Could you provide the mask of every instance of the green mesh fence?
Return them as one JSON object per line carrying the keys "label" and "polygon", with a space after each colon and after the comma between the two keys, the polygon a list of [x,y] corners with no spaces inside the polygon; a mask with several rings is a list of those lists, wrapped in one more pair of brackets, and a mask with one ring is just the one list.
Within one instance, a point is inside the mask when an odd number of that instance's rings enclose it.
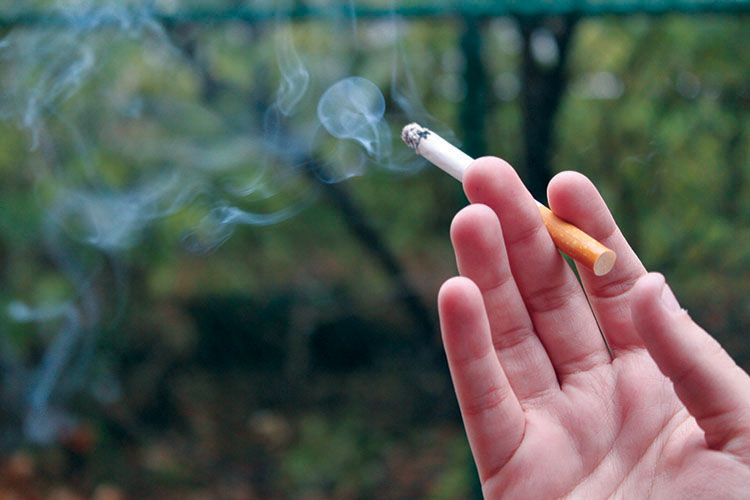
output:
{"label": "green mesh fence", "polygon": [[[573,15],[581,16],[682,13],[741,13],[750,11],[750,0],[719,1],[701,0],[694,1],[674,0],[588,1],[568,0],[445,1],[441,2],[420,0],[408,2],[344,2],[319,6],[298,2],[280,7],[274,3],[257,3],[252,6],[227,6],[219,1],[207,7],[205,2],[182,2],[178,8],[171,11],[161,11],[155,6],[156,18],[161,22],[169,24],[173,23],[216,22],[239,20],[250,22],[261,22],[272,19],[281,12],[293,18],[307,18],[328,17],[332,10],[340,9],[362,18],[373,18],[393,16],[414,17],[443,17],[459,15],[479,17]],[[0,7],[0,26],[66,22],[66,18],[58,16],[42,7],[30,8],[22,3],[7,7]]]}

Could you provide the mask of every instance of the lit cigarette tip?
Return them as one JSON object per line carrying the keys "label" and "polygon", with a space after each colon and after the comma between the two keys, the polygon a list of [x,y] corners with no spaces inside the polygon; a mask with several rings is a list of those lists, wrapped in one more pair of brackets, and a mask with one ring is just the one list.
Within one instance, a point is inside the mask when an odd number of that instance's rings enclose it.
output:
{"label": "lit cigarette tip", "polygon": [[405,144],[427,160],[460,181],[462,181],[463,173],[473,159],[434,132],[416,123],[410,123],[403,128],[401,137]]}
{"label": "lit cigarette tip", "polygon": [[401,138],[406,145],[416,151],[419,145],[419,142],[428,135],[429,135],[430,131],[416,123],[410,123],[402,128]]}

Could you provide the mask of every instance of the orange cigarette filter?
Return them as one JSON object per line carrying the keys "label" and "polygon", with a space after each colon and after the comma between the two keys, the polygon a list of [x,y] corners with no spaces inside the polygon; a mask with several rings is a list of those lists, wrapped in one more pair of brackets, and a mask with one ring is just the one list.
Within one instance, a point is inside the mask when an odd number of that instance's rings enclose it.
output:
{"label": "orange cigarette filter", "polygon": [[616,253],[574,225],[558,217],[548,208],[540,204],[539,208],[545,225],[551,237],[557,248],[577,262],[585,266],[599,276],[607,274],[614,266],[616,258]]}
{"label": "orange cigarette filter", "polygon": [[[602,276],[610,272],[614,266],[616,258],[616,253],[574,225],[562,219],[556,215],[548,208],[537,201],[543,221],[551,237],[557,248],[577,262],[590,270],[597,276]],[[415,123],[403,127],[402,138],[405,143],[419,154],[458,180],[462,182],[463,173],[473,159],[435,133]]]}

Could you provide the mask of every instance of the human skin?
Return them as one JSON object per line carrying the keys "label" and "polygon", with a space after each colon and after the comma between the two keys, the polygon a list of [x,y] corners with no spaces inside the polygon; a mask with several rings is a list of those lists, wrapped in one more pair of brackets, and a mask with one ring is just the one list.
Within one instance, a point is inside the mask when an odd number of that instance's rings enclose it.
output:
{"label": "human skin", "polygon": [[550,209],[617,252],[617,262],[612,272],[600,277],[579,266],[580,282],[556,249],[542,223],[537,206],[511,166],[499,159],[488,157],[474,161],[464,175],[464,189],[472,204],[458,213],[450,229],[460,276],[449,280],[441,287],[438,300],[443,340],[467,434],[486,499],[731,499],[750,498],[750,378],[710,335],[693,322],[659,274],[647,272],[622,235],[597,190],[583,175],[569,171],[557,175],[548,186]]}

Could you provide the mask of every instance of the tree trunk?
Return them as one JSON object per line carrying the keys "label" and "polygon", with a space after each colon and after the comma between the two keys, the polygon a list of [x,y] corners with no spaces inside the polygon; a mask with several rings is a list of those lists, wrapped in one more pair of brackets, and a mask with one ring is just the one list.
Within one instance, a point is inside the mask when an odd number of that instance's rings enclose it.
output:
{"label": "tree trunk", "polygon": [[[522,107],[526,174],[525,182],[534,197],[543,203],[546,199],[546,187],[552,176],[551,160],[553,130],[556,114],[567,83],[565,66],[574,29],[578,18],[567,16],[552,19],[532,18],[520,18],[519,23],[523,40],[522,63],[521,67],[522,79]],[[536,31],[545,28],[549,30],[557,45],[557,60],[546,64],[538,61],[533,52],[532,41]]]}
{"label": "tree trunk", "polygon": [[473,158],[486,154],[485,129],[488,102],[487,95],[487,77],[481,54],[482,44],[482,31],[484,24],[480,18],[465,16],[464,21],[464,31],[461,37],[461,48],[465,61],[465,68],[463,76],[466,94],[460,110],[460,121],[463,143],[462,149]]}

